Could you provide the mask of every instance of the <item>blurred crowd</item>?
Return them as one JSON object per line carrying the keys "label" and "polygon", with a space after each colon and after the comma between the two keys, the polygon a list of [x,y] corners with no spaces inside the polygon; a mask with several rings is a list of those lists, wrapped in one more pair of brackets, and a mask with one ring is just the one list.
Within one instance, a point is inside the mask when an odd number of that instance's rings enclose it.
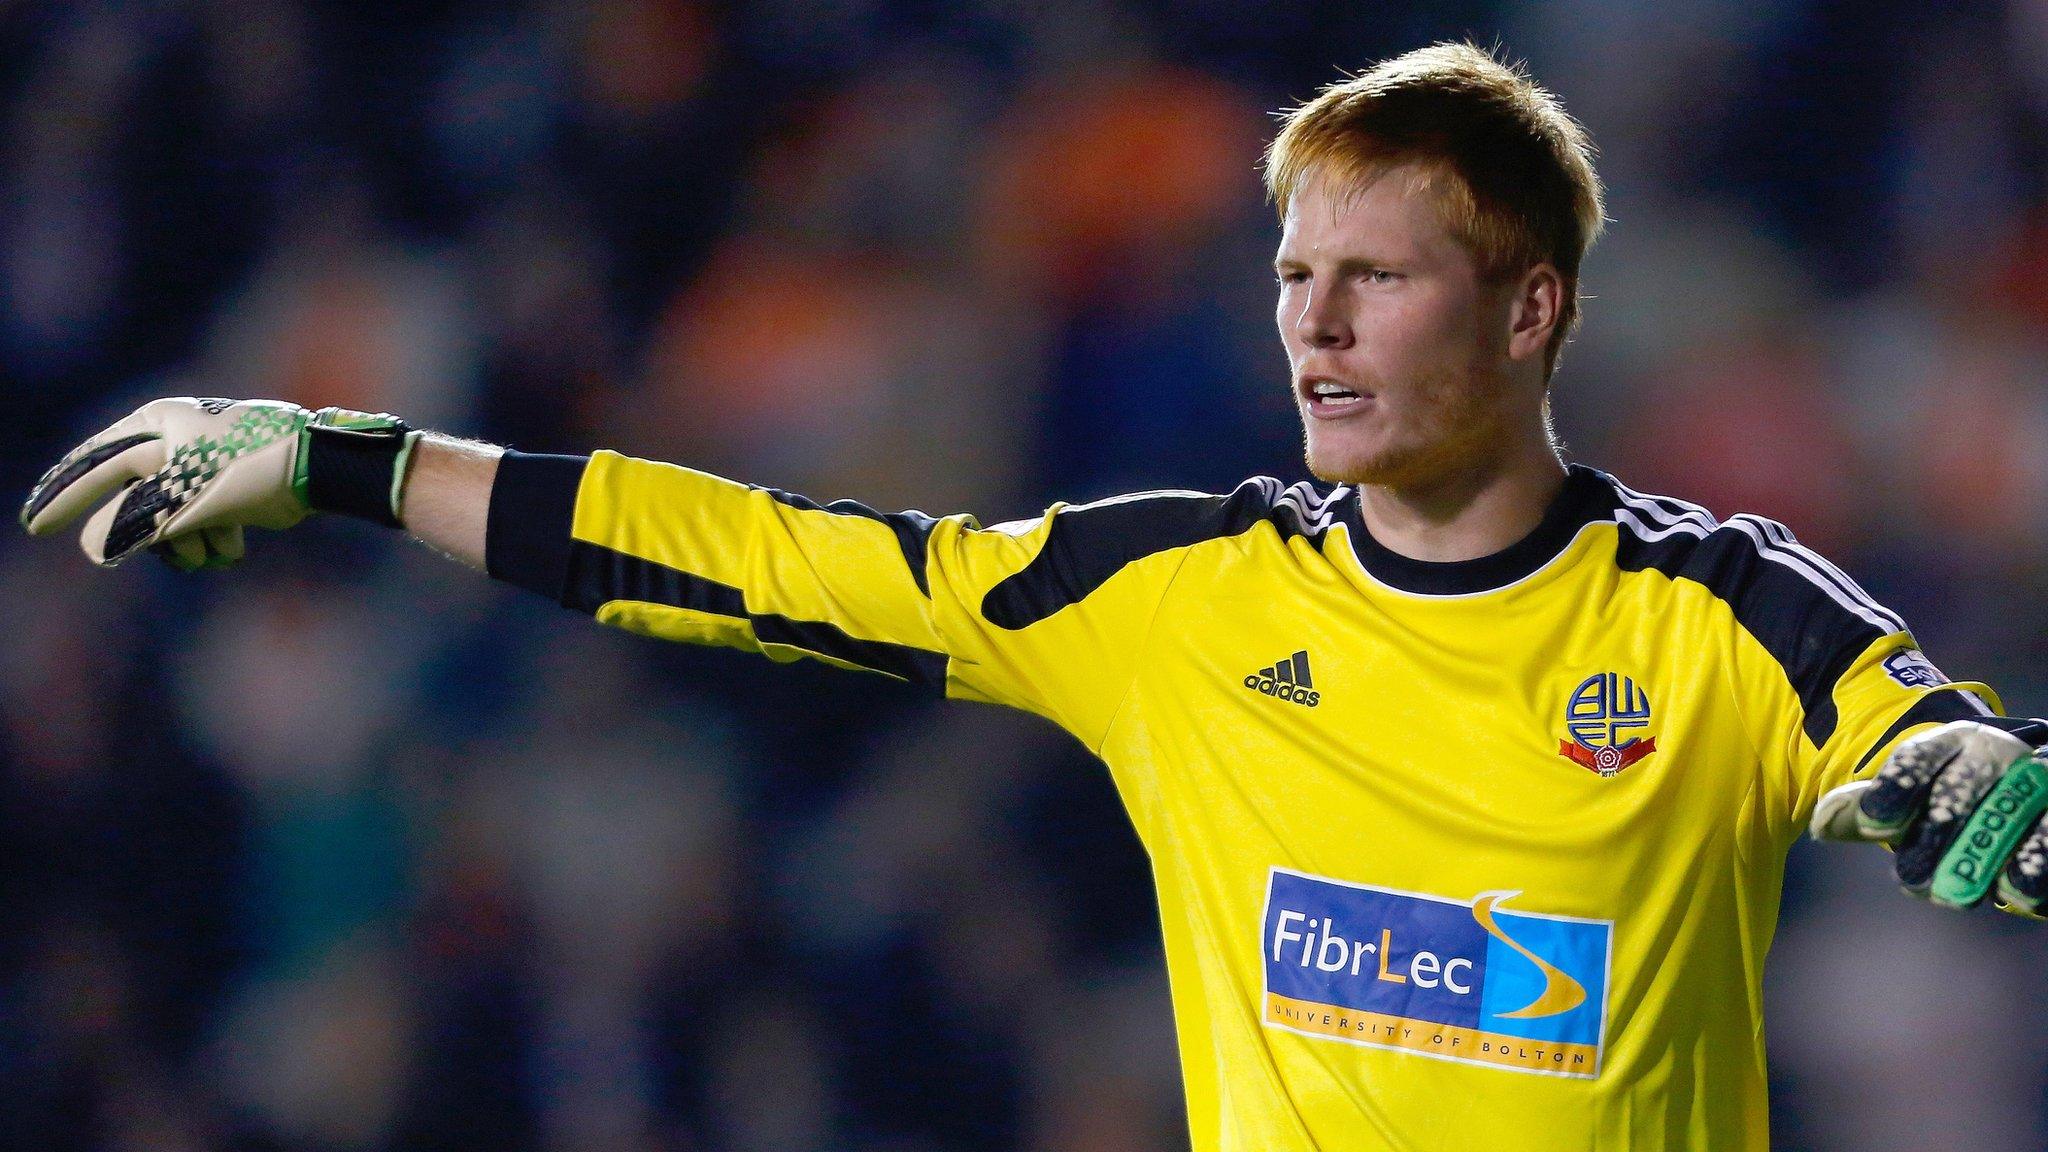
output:
{"label": "blurred crowd", "polygon": [[[1274,111],[1380,56],[1464,35],[1526,58],[1599,143],[1613,225],[1585,266],[1586,325],[1557,376],[1559,426],[1572,454],[1642,488],[1780,518],[1904,615],[1938,665],[1997,685],[2015,715],[2048,707],[2048,5],[2035,0],[1381,2],[1164,0],[630,0],[350,4],[320,0],[0,2],[0,489],[19,494],[72,442],[155,394],[260,396],[367,409],[537,452],[614,447],[826,498],[1002,519],[1121,491],[1303,476],[1267,266],[1277,233],[1254,167]],[[1148,867],[1099,764],[1049,725],[988,707],[929,703],[885,679],[613,635],[366,525],[325,521],[269,538],[234,572],[183,577],[148,560],[100,573],[69,545],[0,536],[0,1149],[1149,1152],[1187,1145]],[[1895,893],[1881,852],[1799,847],[1769,980],[1777,1144],[1790,1149],[2042,1149],[2048,1142],[2048,933],[2003,917],[1941,915]]]}

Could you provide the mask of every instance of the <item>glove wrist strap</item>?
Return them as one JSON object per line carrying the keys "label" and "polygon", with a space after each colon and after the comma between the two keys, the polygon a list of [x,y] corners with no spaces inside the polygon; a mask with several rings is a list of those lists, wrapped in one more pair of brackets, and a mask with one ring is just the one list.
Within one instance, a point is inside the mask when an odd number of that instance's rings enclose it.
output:
{"label": "glove wrist strap", "polygon": [[305,429],[305,439],[294,486],[310,509],[346,514],[390,527],[403,527],[399,515],[406,466],[420,433],[396,417],[330,408],[317,411]]}

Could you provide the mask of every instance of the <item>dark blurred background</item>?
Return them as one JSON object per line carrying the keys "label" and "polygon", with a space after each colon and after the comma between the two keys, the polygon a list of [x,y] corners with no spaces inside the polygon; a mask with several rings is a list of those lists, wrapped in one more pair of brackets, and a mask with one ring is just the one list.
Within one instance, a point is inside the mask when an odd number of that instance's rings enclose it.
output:
{"label": "dark blurred background", "polygon": [[[1505,44],[1586,121],[1601,149],[1613,227],[1586,265],[1587,323],[1558,376],[1560,426],[1575,455],[1642,487],[1781,518],[1906,616],[1937,664],[1999,685],[2013,713],[2048,711],[2048,355],[2048,4],[1909,0],[1443,3],[819,0],[358,4],[293,0],[37,3],[0,2],[0,477],[18,495],[69,444],[152,395],[186,392],[345,404],[542,452],[614,447],[812,494],[1000,520],[1137,487],[1227,487],[1252,472],[1303,477],[1266,267],[1277,234],[1253,167],[1274,111],[1376,58],[1452,35]],[[1148,868],[1099,764],[1046,724],[981,706],[928,704],[888,680],[610,634],[364,525],[318,521],[203,579],[141,561],[116,574],[90,569],[72,544],[0,534],[0,1149],[1142,1151],[1187,1145]],[[2048,1147],[2048,932],[1995,915],[1943,915],[1896,894],[1880,851],[1799,847],[1770,975],[1777,1137],[1783,1148],[2020,1150]]]}

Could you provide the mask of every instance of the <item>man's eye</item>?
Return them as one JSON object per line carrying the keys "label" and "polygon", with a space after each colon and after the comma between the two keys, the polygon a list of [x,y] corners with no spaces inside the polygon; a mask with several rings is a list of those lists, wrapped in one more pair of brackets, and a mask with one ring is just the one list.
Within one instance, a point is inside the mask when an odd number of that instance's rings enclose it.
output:
{"label": "man's eye", "polygon": [[1401,278],[1399,274],[1385,269],[1372,269],[1367,274],[1368,278],[1372,283],[1380,285],[1390,284],[1396,282]]}
{"label": "man's eye", "polygon": [[1305,282],[1308,278],[1307,273],[1300,271],[1285,271],[1277,274],[1277,280],[1283,284],[1296,284]]}

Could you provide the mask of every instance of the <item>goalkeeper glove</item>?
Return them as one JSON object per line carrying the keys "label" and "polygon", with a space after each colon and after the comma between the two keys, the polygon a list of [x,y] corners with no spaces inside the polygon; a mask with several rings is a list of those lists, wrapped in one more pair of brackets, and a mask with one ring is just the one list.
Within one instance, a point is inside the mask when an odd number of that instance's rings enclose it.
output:
{"label": "goalkeeper glove", "polygon": [[1974,907],[1995,890],[1999,909],[2031,918],[2042,918],[2048,885],[2048,765],[2036,758],[2028,742],[1991,724],[1961,719],[1901,741],[1876,777],[1834,788],[1819,800],[1809,829],[1815,839],[1884,841],[1895,850],[1894,870],[1906,892],[1955,909]]}
{"label": "goalkeeper glove", "polygon": [[117,487],[119,494],[87,519],[80,545],[94,563],[110,568],[145,547],[182,570],[226,566],[244,554],[243,528],[288,529],[314,510],[340,511],[396,527],[400,491],[410,453],[421,434],[394,417],[327,407],[316,412],[289,403],[180,397],[155,400],[74,448],[38,481],[21,510],[20,521],[31,534],[44,535],[60,529]]}

